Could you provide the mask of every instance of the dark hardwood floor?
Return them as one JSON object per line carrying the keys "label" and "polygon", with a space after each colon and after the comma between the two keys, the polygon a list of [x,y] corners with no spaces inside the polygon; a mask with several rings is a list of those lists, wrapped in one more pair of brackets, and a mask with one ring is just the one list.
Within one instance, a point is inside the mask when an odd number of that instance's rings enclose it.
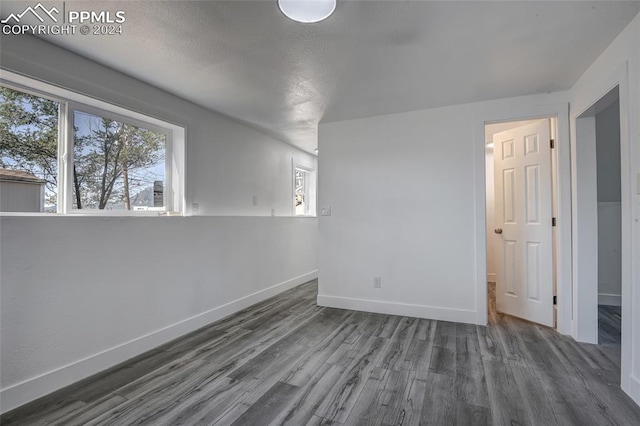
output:
{"label": "dark hardwood floor", "polygon": [[614,345],[621,346],[621,307],[616,306],[598,305],[598,315],[599,337],[598,343],[602,345]]}
{"label": "dark hardwood floor", "polygon": [[490,326],[486,327],[317,307],[315,301],[317,286],[313,281],[254,306],[89,379],[10,412],[1,418],[2,425],[142,425],[311,425],[330,424],[371,425],[640,425],[640,409],[619,389],[619,360],[604,346],[580,344],[549,329],[490,311]]}

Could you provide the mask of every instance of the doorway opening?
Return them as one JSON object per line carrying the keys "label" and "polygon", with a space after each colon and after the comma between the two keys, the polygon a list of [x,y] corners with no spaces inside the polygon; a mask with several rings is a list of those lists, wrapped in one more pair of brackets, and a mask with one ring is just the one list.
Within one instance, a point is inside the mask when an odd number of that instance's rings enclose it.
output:
{"label": "doorway opening", "polygon": [[[591,314],[597,316],[597,344],[609,346],[608,351],[619,364],[622,339],[621,334],[622,314],[622,221],[621,124],[619,86],[616,86],[598,100],[589,108],[576,118],[576,134],[582,161],[591,161],[593,167],[590,173],[586,170],[579,183],[579,212],[585,212],[589,227],[582,230],[584,234],[597,244],[592,244],[591,252],[584,253],[594,259],[589,266],[594,294],[593,298],[597,307]],[[586,157],[588,150],[590,150],[592,158]],[[581,288],[586,288],[582,283]]]}
{"label": "doorway opening", "polygon": [[488,306],[488,314],[490,321],[499,312],[555,328],[556,322],[555,297],[556,293],[556,267],[554,222],[556,214],[555,159],[552,153],[556,131],[556,118],[537,118],[533,119],[485,124],[486,235]]}

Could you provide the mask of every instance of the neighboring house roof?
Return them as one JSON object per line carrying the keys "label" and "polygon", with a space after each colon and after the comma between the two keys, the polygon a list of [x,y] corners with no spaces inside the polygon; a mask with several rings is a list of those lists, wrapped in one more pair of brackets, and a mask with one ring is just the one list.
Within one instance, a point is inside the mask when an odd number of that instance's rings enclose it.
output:
{"label": "neighboring house roof", "polygon": [[18,182],[33,183],[44,184],[45,180],[41,179],[34,175],[28,172],[24,171],[12,170],[0,168],[0,181],[11,182]]}

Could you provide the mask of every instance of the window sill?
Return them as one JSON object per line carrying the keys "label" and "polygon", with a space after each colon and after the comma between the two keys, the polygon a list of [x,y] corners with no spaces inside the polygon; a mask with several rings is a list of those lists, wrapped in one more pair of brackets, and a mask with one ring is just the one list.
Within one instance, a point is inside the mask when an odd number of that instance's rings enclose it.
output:
{"label": "window sill", "polygon": [[74,212],[65,214],[57,213],[33,212],[0,212],[0,217],[147,217],[183,217],[184,215],[178,212],[133,212],[129,213],[123,212]]}
{"label": "window sill", "polygon": [[317,215],[296,216],[290,215],[277,215],[273,216],[267,215],[228,215],[202,214],[194,215],[184,214],[177,212],[171,212],[168,214],[158,214],[158,212],[139,212],[127,214],[122,212],[116,213],[89,213],[83,212],[63,214],[38,212],[0,212],[0,217],[88,217],[94,217],[98,218],[113,217],[141,218],[166,217],[202,218],[207,217],[217,217],[226,218],[233,217],[256,218],[265,218],[288,219],[292,218],[307,219],[318,219]]}

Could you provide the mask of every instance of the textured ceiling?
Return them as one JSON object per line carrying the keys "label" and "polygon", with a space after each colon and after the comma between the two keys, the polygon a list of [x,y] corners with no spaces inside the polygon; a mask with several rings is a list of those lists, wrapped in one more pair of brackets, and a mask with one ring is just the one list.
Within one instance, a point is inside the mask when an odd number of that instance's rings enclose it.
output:
{"label": "textured ceiling", "polygon": [[[507,2],[407,1],[339,1],[334,16],[318,24],[297,24],[281,15],[274,0],[264,1],[66,1],[67,9],[126,11],[124,34],[115,36],[43,36],[44,39],[204,106],[236,118],[287,142],[311,152],[316,146],[318,121],[333,121],[461,103],[568,89],[634,16],[640,9],[640,2],[596,1]],[[2,18],[33,3],[3,1],[0,10]]]}

